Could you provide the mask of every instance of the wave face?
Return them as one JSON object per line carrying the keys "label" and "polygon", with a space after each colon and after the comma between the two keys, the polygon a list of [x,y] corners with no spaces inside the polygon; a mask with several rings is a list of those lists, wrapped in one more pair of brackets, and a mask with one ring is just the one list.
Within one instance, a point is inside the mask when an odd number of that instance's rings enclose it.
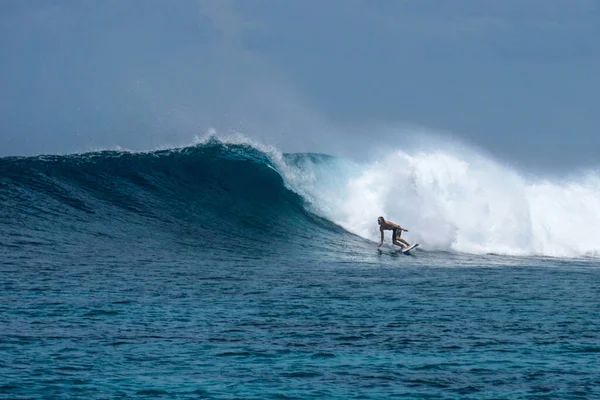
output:
{"label": "wave face", "polygon": [[430,151],[412,152],[393,150],[382,155],[375,162],[361,163],[320,154],[286,154],[247,142],[229,143],[212,138],[191,147],[142,153],[107,151],[76,155],[0,159],[0,232],[7,247],[73,245],[84,244],[99,251],[115,241],[133,246],[163,246],[187,245],[212,251],[234,244],[237,251],[268,247],[274,244],[300,244],[303,248],[337,252],[339,245],[373,246],[363,239],[379,241],[376,220],[379,214],[408,228],[407,240],[420,243],[423,249],[483,254],[540,255],[564,257],[599,256],[600,246],[595,239],[600,235],[600,176],[595,173],[564,181],[527,179],[512,170],[471,152]]}
{"label": "wave face", "polygon": [[0,234],[7,238],[7,246],[15,247],[29,244],[38,246],[71,243],[126,242],[134,245],[171,247],[176,244],[184,244],[209,250],[228,247],[238,250],[289,242],[302,238],[324,239],[334,237],[344,231],[340,227],[307,211],[304,199],[287,187],[271,156],[247,144],[228,144],[211,138],[208,142],[185,148],[141,153],[106,151],[79,155],[0,159]]}

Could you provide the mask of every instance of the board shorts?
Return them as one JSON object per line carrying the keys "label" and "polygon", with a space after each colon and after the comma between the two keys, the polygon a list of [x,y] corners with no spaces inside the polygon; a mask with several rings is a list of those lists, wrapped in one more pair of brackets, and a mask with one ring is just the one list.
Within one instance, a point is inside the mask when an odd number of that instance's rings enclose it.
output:
{"label": "board shorts", "polygon": [[392,231],[392,243],[395,243],[397,235],[399,237],[401,237],[401,230],[397,228],[394,228]]}

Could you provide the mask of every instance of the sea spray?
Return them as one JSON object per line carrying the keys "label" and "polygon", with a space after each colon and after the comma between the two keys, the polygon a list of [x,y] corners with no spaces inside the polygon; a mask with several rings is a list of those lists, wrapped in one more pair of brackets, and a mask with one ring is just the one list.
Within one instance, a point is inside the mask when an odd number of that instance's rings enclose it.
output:
{"label": "sea spray", "polygon": [[288,184],[311,201],[312,209],[353,233],[374,241],[380,238],[376,218],[381,215],[409,229],[408,241],[421,243],[424,249],[461,252],[479,254],[538,255],[565,257],[596,256],[600,255],[600,244],[595,240],[600,234],[600,175],[591,172],[584,176],[565,181],[524,177],[515,170],[476,153],[434,150],[409,152],[404,150],[392,150],[372,162],[359,163],[335,158],[324,160],[306,159],[300,164],[296,161],[295,168],[282,168]]}

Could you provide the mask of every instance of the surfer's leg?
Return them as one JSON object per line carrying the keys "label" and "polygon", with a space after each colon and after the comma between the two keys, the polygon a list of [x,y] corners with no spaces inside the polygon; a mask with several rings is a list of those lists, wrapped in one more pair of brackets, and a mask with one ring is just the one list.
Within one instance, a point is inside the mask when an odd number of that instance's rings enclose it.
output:
{"label": "surfer's leg", "polygon": [[394,238],[393,243],[393,244],[402,248],[406,247],[401,243],[400,242],[399,240],[398,242],[398,238]]}
{"label": "surfer's leg", "polygon": [[394,241],[393,244],[399,247],[401,247],[401,249],[404,249],[406,246],[397,241]]}
{"label": "surfer's leg", "polygon": [[403,243],[403,245],[407,246],[405,247],[410,247],[410,244],[405,240],[400,237],[396,237],[396,243],[399,242]]}

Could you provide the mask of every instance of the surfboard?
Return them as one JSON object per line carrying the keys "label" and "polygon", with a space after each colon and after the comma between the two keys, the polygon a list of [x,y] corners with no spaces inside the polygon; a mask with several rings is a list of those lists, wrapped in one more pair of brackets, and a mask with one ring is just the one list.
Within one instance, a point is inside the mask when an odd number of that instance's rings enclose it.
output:
{"label": "surfboard", "polygon": [[418,242],[417,244],[413,244],[413,245],[407,248],[405,248],[401,250],[404,254],[408,254],[411,250],[418,246],[419,246]]}

